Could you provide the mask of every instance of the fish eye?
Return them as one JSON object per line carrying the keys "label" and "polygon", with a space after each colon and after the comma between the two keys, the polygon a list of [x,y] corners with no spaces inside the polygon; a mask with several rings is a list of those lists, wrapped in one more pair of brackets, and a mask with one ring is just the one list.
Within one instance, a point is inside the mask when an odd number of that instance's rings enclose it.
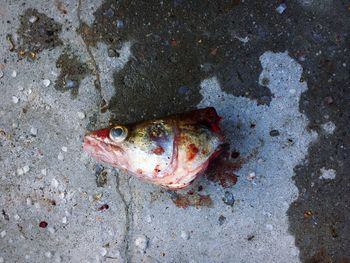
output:
{"label": "fish eye", "polygon": [[126,128],[127,127],[120,126],[116,126],[110,129],[110,137],[113,141],[118,142],[122,142],[127,136],[128,132]]}

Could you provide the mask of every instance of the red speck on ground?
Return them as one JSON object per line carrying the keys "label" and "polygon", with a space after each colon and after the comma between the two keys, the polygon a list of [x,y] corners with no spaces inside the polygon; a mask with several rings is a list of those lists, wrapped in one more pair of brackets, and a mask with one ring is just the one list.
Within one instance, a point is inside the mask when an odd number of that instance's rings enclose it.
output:
{"label": "red speck on ground", "polygon": [[103,204],[102,206],[98,208],[98,211],[100,211],[109,209],[109,205],[107,204]]}
{"label": "red speck on ground", "polygon": [[190,161],[194,159],[197,154],[199,150],[198,149],[195,145],[196,144],[189,144],[188,146],[187,155],[187,159]]}
{"label": "red speck on ground", "polygon": [[153,149],[153,153],[157,155],[161,155],[165,152],[164,151],[163,147],[159,146],[157,148]]}
{"label": "red speck on ground", "polygon": [[39,224],[39,227],[42,228],[46,228],[48,225],[49,224],[45,221],[41,221]]}

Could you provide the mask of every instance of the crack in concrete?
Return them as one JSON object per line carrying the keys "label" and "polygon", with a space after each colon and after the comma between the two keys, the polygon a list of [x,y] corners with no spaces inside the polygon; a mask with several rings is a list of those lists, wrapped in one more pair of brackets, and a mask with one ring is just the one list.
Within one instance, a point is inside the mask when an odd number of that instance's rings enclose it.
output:
{"label": "crack in concrete", "polygon": [[[82,34],[78,32],[80,31],[77,31],[79,36],[80,36],[85,47],[89,58],[90,58],[92,66],[93,66],[93,75],[94,73],[96,80],[95,78],[94,85],[95,87],[98,92],[99,97],[98,102],[98,112],[100,112],[99,108],[103,100],[103,96],[101,90],[100,70],[97,63],[95,58],[89,45],[81,35]],[[81,11],[82,1],[80,0],[78,0],[77,13],[77,17],[79,25],[79,28],[81,28],[82,24],[81,15]]]}
{"label": "crack in concrete", "polygon": [[124,242],[125,246],[124,253],[124,257],[127,263],[131,262],[131,259],[129,251],[130,246],[130,242],[131,236],[130,237],[131,228],[133,224],[133,217],[134,219],[132,207],[133,201],[132,190],[130,186],[130,178],[131,180],[130,176],[127,181],[127,185],[129,190],[130,195],[130,199],[128,203],[125,198],[125,194],[121,191],[120,186],[120,182],[119,177],[120,176],[116,175],[116,190],[122,201],[124,209],[125,217],[125,225]]}

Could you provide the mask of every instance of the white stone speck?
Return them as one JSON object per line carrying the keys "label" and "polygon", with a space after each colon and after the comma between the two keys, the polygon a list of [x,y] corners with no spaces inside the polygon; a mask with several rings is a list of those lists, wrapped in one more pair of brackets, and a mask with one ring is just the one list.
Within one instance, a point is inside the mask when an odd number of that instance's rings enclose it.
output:
{"label": "white stone speck", "polygon": [[48,227],[47,230],[52,234],[54,234],[56,231],[56,229],[52,227]]}
{"label": "white stone speck", "polygon": [[336,126],[332,121],[328,121],[330,122],[327,122],[321,125],[321,126],[325,133],[329,135],[333,134],[336,128]]}
{"label": "white stone speck", "polygon": [[67,152],[68,151],[67,147],[64,146],[60,149],[64,152]]}
{"label": "white stone speck", "polygon": [[287,7],[285,3],[281,3],[276,9],[276,11],[280,14],[281,14],[285,11]]}
{"label": "white stone speck", "polygon": [[29,172],[30,169],[28,165],[25,165],[22,169],[24,174],[28,172]]}
{"label": "white stone speck", "polygon": [[146,221],[147,223],[151,223],[152,221],[152,219],[150,215],[147,215],[146,217]]}
{"label": "white stone speck", "polygon": [[186,231],[181,231],[181,238],[185,240],[188,240],[190,237],[188,232]]}
{"label": "white stone speck", "polygon": [[38,17],[36,16],[30,16],[29,19],[30,24],[31,23],[35,23],[38,19]]}
{"label": "white stone speck", "polygon": [[38,131],[38,129],[34,127],[31,127],[30,131],[31,135],[36,136]]}
{"label": "white stone speck", "polygon": [[78,112],[77,114],[79,119],[84,119],[85,117],[85,113],[82,112]]}
{"label": "white stone speck", "polygon": [[5,230],[0,233],[1,238],[4,238],[6,235],[6,231]]}
{"label": "white stone speck", "polygon": [[57,160],[63,161],[64,159],[64,157],[61,151],[60,153],[59,153],[57,158],[59,159]]}
{"label": "white stone speck", "polygon": [[236,36],[234,37],[239,40],[241,42],[245,44],[249,42],[249,40],[250,40],[248,36],[244,37],[245,38]]}
{"label": "white stone speck", "polygon": [[55,188],[57,188],[59,184],[59,183],[54,177],[51,182],[51,186]]}
{"label": "white stone speck", "polygon": [[65,224],[67,223],[67,217],[63,217],[62,219],[62,223]]}
{"label": "white stone speck", "polygon": [[29,206],[33,205],[32,204],[32,200],[29,196],[26,200],[26,204]]}
{"label": "white stone speck", "polygon": [[36,203],[35,201],[34,206],[36,209],[40,209],[40,205],[37,201]]}
{"label": "white stone speck", "polygon": [[48,87],[50,84],[51,83],[49,79],[44,79],[42,82],[45,87]]}
{"label": "white stone speck", "polygon": [[0,70],[0,77],[1,79],[4,75],[4,74],[2,70]]}
{"label": "white stone speck", "polygon": [[4,258],[2,257],[0,257],[0,263],[3,263],[4,262]]}
{"label": "white stone speck", "polygon": [[17,75],[17,73],[14,69],[11,74],[11,75],[14,79]]}
{"label": "white stone speck", "polygon": [[15,220],[19,220],[20,218],[21,217],[17,214],[15,214],[14,217]]}
{"label": "white stone speck", "polygon": [[52,253],[50,251],[46,251],[48,252],[45,252],[45,257],[50,258],[52,257]]}
{"label": "white stone speck", "polygon": [[22,168],[18,168],[17,171],[18,176],[19,175],[23,175],[24,173]]}
{"label": "white stone speck", "polygon": [[145,235],[142,235],[138,236],[135,240],[135,244],[138,249],[143,252],[147,249],[148,245],[148,239]]}
{"label": "white stone speck", "polygon": [[273,229],[273,225],[269,224],[267,224],[266,227],[267,230],[272,231]]}
{"label": "white stone speck", "polygon": [[330,180],[334,180],[336,177],[336,171],[333,169],[327,169],[324,167],[320,169],[321,174],[319,178],[320,179]]}
{"label": "white stone speck", "polygon": [[12,96],[12,101],[15,105],[16,104],[19,102],[19,98],[15,96]]}
{"label": "white stone speck", "polygon": [[103,256],[104,257],[107,253],[107,249],[105,248],[101,248],[100,251],[101,256]]}
{"label": "white stone speck", "polygon": [[47,169],[42,169],[41,172],[42,175],[46,176],[47,174]]}

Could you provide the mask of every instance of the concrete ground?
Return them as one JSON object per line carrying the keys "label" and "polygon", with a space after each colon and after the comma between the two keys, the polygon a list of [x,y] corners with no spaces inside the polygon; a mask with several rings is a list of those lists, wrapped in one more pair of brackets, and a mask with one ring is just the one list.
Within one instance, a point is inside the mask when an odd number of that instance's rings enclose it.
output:
{"label": "concrete ground", "polygon": [[[350,117],[350,2],[338,0],[255,1],[251,0],[211,1],[155,1],[69,0],[21,1],[3,0],[0,7],[0,147],[0,262],[350,262],[350,135],[348,129]],[[106,127],[109,122],[127,123],[180,112],[213,105],[223,118],[222,125],[229,148],[191,188],[176,192],[165,191],[90,158],[82,150],[82,141],[85,131]]]}

